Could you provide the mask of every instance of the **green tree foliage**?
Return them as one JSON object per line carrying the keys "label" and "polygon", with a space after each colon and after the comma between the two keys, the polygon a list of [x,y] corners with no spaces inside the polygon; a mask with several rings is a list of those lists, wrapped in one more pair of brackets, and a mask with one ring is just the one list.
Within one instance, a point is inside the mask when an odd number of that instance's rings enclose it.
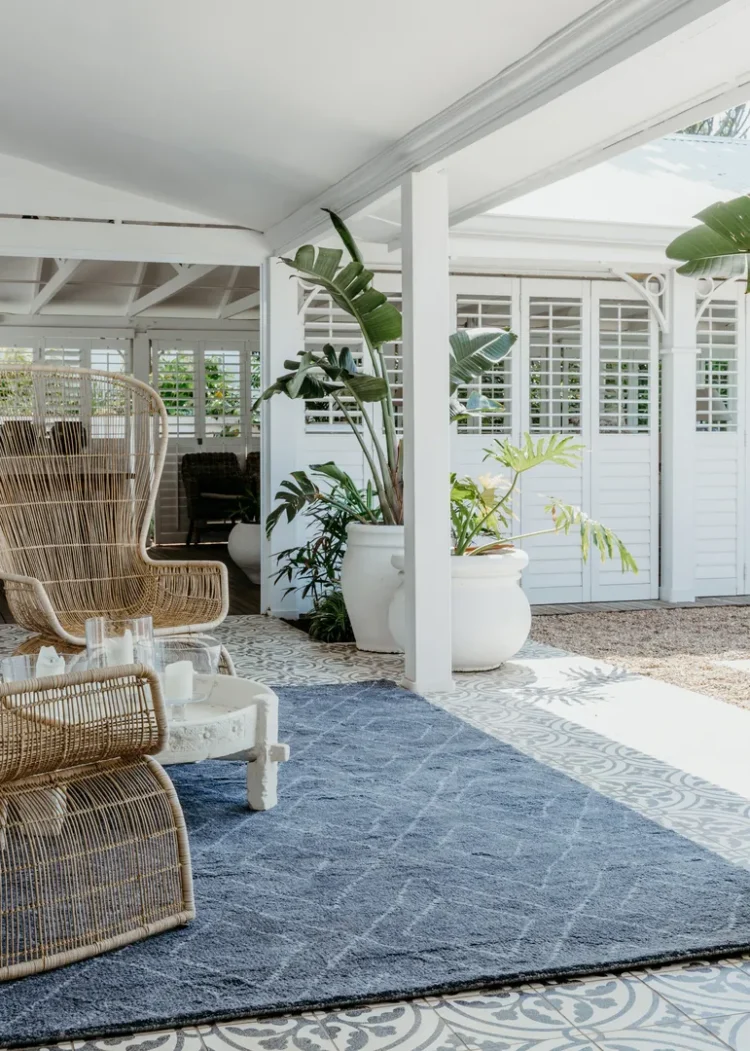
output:
{"label": "green tree foliage", "polygon": [[750,103],[744,103],[721,112],[715,115],[681,129],[680,134],[687,134],[731,138],[746,138],[750,129]]}

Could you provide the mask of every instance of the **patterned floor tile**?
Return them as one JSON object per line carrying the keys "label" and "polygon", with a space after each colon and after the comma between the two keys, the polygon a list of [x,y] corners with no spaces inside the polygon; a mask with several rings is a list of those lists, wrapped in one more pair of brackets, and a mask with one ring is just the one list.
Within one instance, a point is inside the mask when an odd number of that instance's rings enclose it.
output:
{"label": "patterned floor tile", "polygon": [[695,1022],[686,1019],[681,1024],[666,1027],[662,1029],[638,1028],[609,1033],[596,1039],[596,1043],[599,1051],[727,1051],[726,1045]]}
{"label": "patterned floor tile", "polygon": [[203,1051],[203,1042],[196,1028],[191,1027],[183,1029],[149,1032],[126,1036],[100,1038],[88,1041],[73,1041],[74,1051]]}
{"label": "patterned floor tile", "polygon": [[469,1045],[480,1044],[481,1038],[519,1042],[544,1039],[569,1028],[570,1024],[558,1011],[554,1009],[538,991],[521,989],[491,994],[474,994],[430,1000],[438,1013],[457,1034]]}
{"label": "patterned floor tile", "polygon": [[467,1045],[467,1051],[599,1051],[598,1045],[589,1040],[582,1034],[574,1029],[569,1029],[540,1040],[535,1039],[519,1042],[495,1038],[484,1038],[479,1043]]}
{"label": "patterned floor tile", "polygon": [[321,1022],[314,1015],[298,1015],[257,1020],[250,1020],[198,1027],[205,1051],[336,1051],[335,1045]]}
{"label": "patterned floor tile", "polygon": [[434,1009],[424,1001],[398,1003],[378,1005],[319,1015],[320,1020],[335,1046],[336,1051],[424,1051],[465,1051],[465,1045]]}
{"label": "patterned floor tile", "polygon": [[698,966],[684,966],[645,975],[642,980],[650,987],[690,1017],[698,1020],[718,1015],[726,1015],[750,1010],[750,972],[723,962]]}
{"label": "patterned floor tile", "polygon": [[750,1012],[725,1016],[717,1016],[706,1019],[701,1023],[705,1028],[725,1042],[734,1051],[750,1051]]}
{"label": "patterned floor tile", "polygon": [[654,990],[634,976],[609,977],[565,984],[546,988],[543,995],[548,1002],[561,1013],[566,1020],[584,1029],[591,1035],[627,1029],[666,1026],[681,1022],[685,1016]]}

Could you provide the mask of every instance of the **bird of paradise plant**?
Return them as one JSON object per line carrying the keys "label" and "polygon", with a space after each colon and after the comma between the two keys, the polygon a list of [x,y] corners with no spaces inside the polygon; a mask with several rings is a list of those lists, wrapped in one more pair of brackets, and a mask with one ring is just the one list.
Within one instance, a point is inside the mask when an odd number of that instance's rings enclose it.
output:
{"label": "bird of paradise plant", "polygon": [[[327,293],[336,306],[353,318],[360,330],[367,357],[367,372],[359,367],[349,347],[338,349],[327,343],[320,351],[302,351],[284,362],[287,371],[264,391],[252,409],[264,400],[281,394],[293,399],[315,400],[331,398],[352,430],[368,465],[383,525],[403,524],[403,443],[398,436],[393,396],[388,377],[384,347],[402,339],[402,317],[400,311],[373,284],[374,274],[364,266],[362,255],[347,226],[336,214],[326,209],[344,248],[338,249],[308,245],[300,247],[294,257],[283,260],[307,287]],[[507,356],[517,337],[511,331],[496,329],[462,329],[450,336],[450,384],[446,395],[452,421],[501,409],[498,403],[475,391],[463,402],[457,392]],[[296,471],[294,481],[276,495],[282,504],[267,521],[268,533],[285,510],[290,521],[309,499],[324,499],[326,495],[303,471]],[[342,263],[345,252],[349,259]]]}

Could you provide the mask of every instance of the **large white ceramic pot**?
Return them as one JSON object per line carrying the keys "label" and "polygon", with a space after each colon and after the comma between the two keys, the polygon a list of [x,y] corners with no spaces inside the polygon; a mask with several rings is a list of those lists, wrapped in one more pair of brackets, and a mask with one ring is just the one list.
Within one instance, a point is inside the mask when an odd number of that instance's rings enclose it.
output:
{"label": "large white ceramic pot", "polygon": [[395,591],[399,583],[399,573],[392,563],[392,555],[403,554],[404,536],[403,526],[372,525],[352,523],[347,528],[347,545],[341,568],[341,580],[342,592],[358,649],[386,653],[399,652],[401,648],[392,636],[388,626],[388,612]]}
{"label": "large white ceramic pot", "polygon": [[[456,556],[451,559],[452,589],[452,666],[455,671],[479,671],[497,668],[520,650],[529,635],[531,624],[531,612],[529,602],[520,585],[522,571],[528,564],[528,555],[523,551],[512,549],[493,554],[474,556]],[[405,600],[403,584],[403,557],[396,556],[393,564],[400,570],[401,583],[393,599],[389,613],[389,627],[395,639],[403,644],[405,633]]]}
{"label": "large white ceramic pot", "polygon": [[236,523],[228,535],[228,551],[231,558],[247,576],[253,584],[259,585],[261,581],[261,525],[257,523]]}

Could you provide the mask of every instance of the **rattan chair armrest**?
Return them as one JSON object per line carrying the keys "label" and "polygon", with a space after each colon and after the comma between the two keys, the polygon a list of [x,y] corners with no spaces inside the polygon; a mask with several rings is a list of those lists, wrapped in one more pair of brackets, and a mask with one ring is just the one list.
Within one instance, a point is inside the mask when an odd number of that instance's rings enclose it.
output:
{"label": "rattan chair armrest", "polygon": [[152,670],[139,664],[117,668],[94,669],[64,676],[0,684],[0,784],[39,773],[49,772],[107,759],[157,753],[165,746],[167,731],[166,713],[158,679]]}
{"label": "rattan chair armrest", "polygon": [[149,564],[156,570],[159,596],[159,607],[171,611],[184,611],[184,627],[162,630],[161,634],[183,634],[188,631],[210,630],[220,624],[227,616],[229,600],[228,573],[224,563],[209,561],[156,561],[148,559]]}
{"label": "rattan chair armrest", "polygon": [[0,570],[0,581],[4,583],[6,595],[16,618],[31,630],[46,634],[56,634],[68,641],[75,641],[63,627],[42,582],[36,578],[7,572]]}

